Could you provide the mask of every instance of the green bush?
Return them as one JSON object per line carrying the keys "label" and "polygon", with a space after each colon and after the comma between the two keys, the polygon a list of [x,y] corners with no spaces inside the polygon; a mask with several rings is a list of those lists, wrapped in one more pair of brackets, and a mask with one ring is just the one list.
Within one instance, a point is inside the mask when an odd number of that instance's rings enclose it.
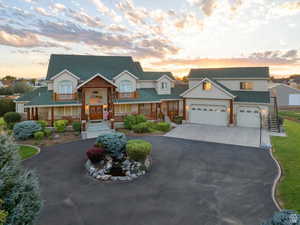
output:
{"label": "green bush", "polygon": [[113,157],[118,158],[122,158],[123,154],[125,150],[125,146],[127,142],[127,140],[126,136],[122,133],[118,132],[113,132],[115,133],[111,133],[100,135],[96,140],[96,144],[100,144],[105,150],[107,153]]}
{"label": "green bush", "polygon": [[5,113],[10,112],[14,112],[15,110],[15,103],[12,101],[14,100],[8,99],[3,98],[5,99],[0,99],[0,116],[3,116]]}
{"label": "green bush", "polygon": [[40,131],[36,132],[35,131],[34,136],[35,140],[42,140],[44,137],[44,132]]}
{"label": "green bush", "polygon": [[43,134],[47,137],[50,137],[51,136],[53,132],[52,129],[48,128],[45,128],[43,132],[45,133]]}
{"label": "green bush", "polygon": [[146,133],[150,132],[150,128],[147,122],[142,122],[144,123],[140,123],[133,126],[132,130],[136,133]]}
{"label": "green bush", "polygon": [[54,122],[54,127],[57,132],[65,132],[68,122],[67,120],[58,120]]}
{"label": "green bush", "polygon": [[77,132],[80,132],[81,130],[81,122],[76,122],[76,121],[72,123],[73,130]]}
{"label": "green bush", "polygon": [[140,123],[146,122],[147,120],[144,115],[127,115],[124,120],[124,126],[126,129],[130,129],[130,130],[134,128],[132,127]]}
{"label": "green bush", "polygon": [[19,113],[15,112],[8,112],[6,113],[5,113],[3,118],[7,125],[9,129],[13,129],[14,124],[21,121],[21,115]]}
{"label": "green bush", "polygon": [[44,120],[38,120],[37,123],[40,124],[40,125],[42,129],[42,130],[46,130],[44,129],[48,126],[48,122]]}
{"label": "green bush", "polygon": [[160,131],[167,132],[171,129],[171,125],[168,123],[164,122],[160,122],[156,124],[156,129]]}
{"label": "green bush", "polygon": [[174,122],[177,124],[182,124],[183,118],[182,116],[177,116],[174,118]]}
{"label": "green bush", "polygon": [[151,143],[148,142],[143,140],[129,140],[126,145],[126,152],[130,159],[137,161],[139,161],[144,162],[147,156],[151,153],[152,147]]}
{"label": "green bush", "polygon": [[13,131],[15,138],[21,140],[25,140],[33,136],[34,133],[38,131],[41,131],[41,126],[35,121],[22,121],[24,122],[20,122],[15,125]]}

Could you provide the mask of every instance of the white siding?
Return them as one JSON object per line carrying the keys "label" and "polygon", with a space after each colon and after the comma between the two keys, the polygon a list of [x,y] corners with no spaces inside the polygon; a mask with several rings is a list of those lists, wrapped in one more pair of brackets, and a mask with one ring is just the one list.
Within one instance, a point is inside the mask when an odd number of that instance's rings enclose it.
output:
{"label": "white siding", "polygon": [[142,81],[138,81],[137,88],[156,88],[156,81],[148,81],[144,80]]}
{"label": "white siding", "polygon": [[[159,95],[161,95],[170,94],[171,92],[171,84],[170,80],[166,78],[163,78],[157,82],[156,86],[156,90]],[[166,82],[167,83],[167,87],[166,89],[162,89],[162,86],[161,86],[163,82]]]}
{"label": "white siding", "polygon": [[[78,80],[74,77],[68,73],[66,72],[62,73],[61,75],[54,79],[53,84],[53,88],[54,92],[59,93],[59,85],[60,81],[62,81],[67,80],[72,82],[72,86],[73,92],[74,93],[76,92],[76,88],[78,84]],[[49,86],[48,87],[49,89]]]}
{"label": "white siding", "polygon": [[136,91],[137,86],[137,82],[135,78],[130,75],[126,72],[123,72],[121,76],[119,76],[115,81],[116,86],[117,84],[118,90],[119,91],[121,81],[126,80],[128,80],[132,82],[134,91]]}
{"label": "white siding", "polygon": [[20,114],[25,113],[24,108],[24,103],[21,103],[17,102],[16,105],[16,112],[20,113],[22,113]]}
{"label": "white siding", "polygon": [[48,81],[47,84],[49,92],[51,90],[53,90],[53,81]]}

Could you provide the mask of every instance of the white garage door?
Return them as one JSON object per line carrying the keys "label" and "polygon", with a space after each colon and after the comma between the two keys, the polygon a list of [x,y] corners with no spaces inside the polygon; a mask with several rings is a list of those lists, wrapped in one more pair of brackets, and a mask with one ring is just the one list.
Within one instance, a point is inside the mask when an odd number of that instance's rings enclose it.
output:
{"label": "white garage door", "polygon": [[237,118],[237,126],[244,127],[252,127],[259,128],[260,126],[260,120],[259,109],[255,107],[241,107],[238,109]]}
{"label": "white garage door", "polygon": [[289,105],[294,106],[299,106],[300,104],[300,94],[290,94],[289,97]]}
{"label": "white garage door", "polygon": [[194,104],[196,105],[191,105],[190,110],[190,122],[193,123],[205,124],[212,125],[227,126],[228,122],[228,118],[226,108],[225,106],[216,106],[200,105]]}

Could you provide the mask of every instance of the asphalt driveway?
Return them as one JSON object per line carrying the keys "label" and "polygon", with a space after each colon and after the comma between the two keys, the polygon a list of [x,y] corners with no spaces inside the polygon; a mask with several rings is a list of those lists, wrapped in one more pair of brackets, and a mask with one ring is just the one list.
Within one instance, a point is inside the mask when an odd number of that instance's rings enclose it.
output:
{"label": "asphalt driveway", "polygon": [[85,160],[85,150],[93,144],[94,140],[81,141],[44,148],[40,154],[24,162],[26,167],[35,168],[40,177],[44,206],[37,224],[42,225],[95,225],[99,224],[112,225],[239,225],[258,225],[273,214],[277,210],[271,198],[271,187],[277,172],[275,163],[266,151],[254,148],[194,141],[174,138],[153,136],[143,138],[153,143],[153,168],[150,173],[130,183],[102,183],[89,177],[86,173],[84,166]]}
{"label": "asphalt driveway", "polygon": [[215,126],[211,125],[193,124],[184,124],[175,128],[166,134],[165,136],[178,138],[182,138],[186,139],[203,141],[228,144],[245,146],[256,147],[260,147],[260,144],[266,144],[270,144],[270,139],[268,130],[263,129],[261,134],[262,138],[261,143],[260,142],[260,128],[237,127]]}

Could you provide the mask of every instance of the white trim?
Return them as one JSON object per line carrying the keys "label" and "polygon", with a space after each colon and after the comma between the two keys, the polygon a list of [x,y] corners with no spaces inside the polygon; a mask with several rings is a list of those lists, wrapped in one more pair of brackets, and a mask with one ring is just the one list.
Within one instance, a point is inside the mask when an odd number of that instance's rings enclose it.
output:
{"label": "white trim", "polygon": [[98,73],[96,74],[87,80],[83,82],[83,83],[78,86],[77,85],[77,89],[78,89],[87,83],[92,80],[96,77],[98,76],[114,86],[117,87],[113,82],[109,80],[105,77],[102,75]]}
{"label": "white trim", "polygon": [[17,103],[27,103],[31,101],[19,101],[15,100],[12,102]]}
{"label": "white trim", "polygon": [[271,105],[271,103],[266,103],[252,102],[233,102],[233,104],[240,105],[240,104],[245,105],[243,104],[250,105],[256,105],[254,106],[261,105]]}
{"label": "white trim", "polygon": [[82,104],[61,104],[57,105],[36,105],[24,106],[24,108],[30,108],[35,107],[39,108],[52,107],[59,107],[74,106],[82,106]]}
{"label": "white trim", "polygon": [[113,80],[115,80],[122,76],[124,73],[127,73],[131,76],[137,80],[138,80],[140,79],[128,71],[126,70],[124,70],[124,71],[117,75],[118,76],[113,77]]}
{"label": "white trim", "polygon": [[163,75],[158,79],[155,81],[159,81],[164,78],[165,78],[165,77],[171,81],[175,81],[174,80],[170,78],[170,77],[165,74]]}
{"label": "white trim", "polygon": [[197,87],[201,85],[204,81],[208,81],[212,83],[219,89],[225,93],[233,98],[237,97],[233,95],[227,91],[223,88],[219,86],[219,85],[212,81],[208,78],[205,78],[203,79],[197,84],[187,90],[180,95],[180,96],[184,97],[184,95],[185,95]]}
{"label": "white trim", "polygon": [[50,78],[50,80],[54,80],[55,79],[64,73],[67,73],[75,78],[75,79],[80,80],[80,78],[69,71],[70,70],[65,69],[64,70],[54,76]]}

